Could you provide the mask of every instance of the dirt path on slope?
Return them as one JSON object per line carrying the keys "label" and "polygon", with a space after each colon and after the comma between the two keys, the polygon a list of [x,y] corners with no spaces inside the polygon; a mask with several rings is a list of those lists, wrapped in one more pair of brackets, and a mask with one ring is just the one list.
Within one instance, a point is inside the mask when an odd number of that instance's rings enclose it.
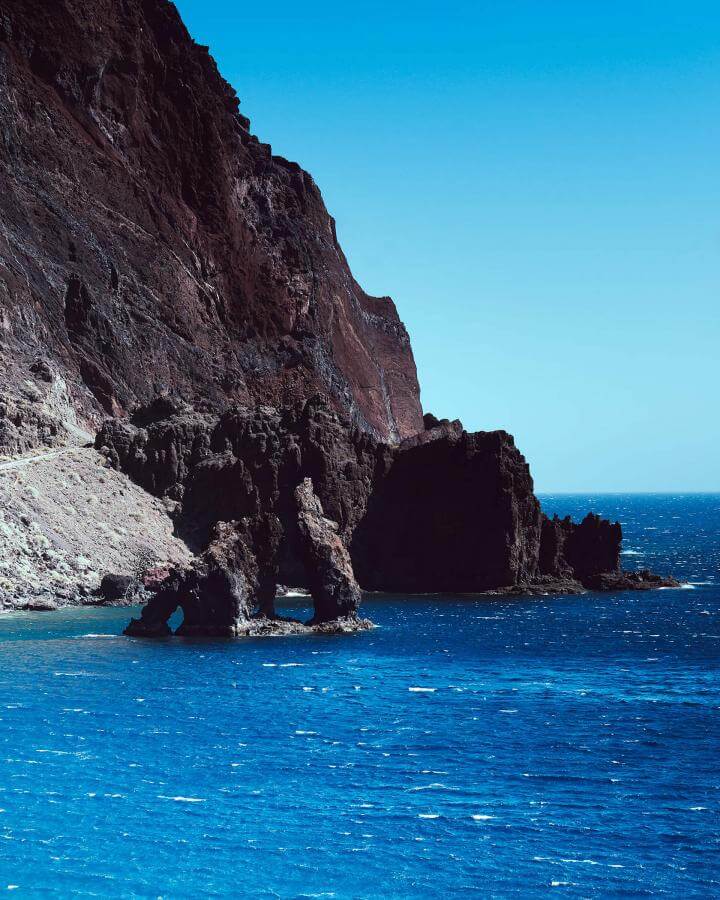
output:
{"label": "dirt path on slope", "polygon": [[67,447],[34,455],[18,457],[7,461],[0,461],[0,472],[19,469],[23,468],[35,462],[50,460],[62,455],[81,452],[87,448],[75,447]]}

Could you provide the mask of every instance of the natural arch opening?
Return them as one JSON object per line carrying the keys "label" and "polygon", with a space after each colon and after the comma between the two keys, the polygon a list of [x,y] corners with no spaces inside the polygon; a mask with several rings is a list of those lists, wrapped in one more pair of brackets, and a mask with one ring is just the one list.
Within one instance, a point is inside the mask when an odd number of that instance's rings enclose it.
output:
{"label": "natural arch opening", "polygon": [[170,616],[166,622],[174,635],[182,625],[184,620],[184,613],[180,604]]}
{"label": "natural arch opening", "polygon": [[275,597],[274,610],[277,617],[301,622],[305,624],[314,618],[316,613],[314,600],[311,594],[303,589],[280,587]]}

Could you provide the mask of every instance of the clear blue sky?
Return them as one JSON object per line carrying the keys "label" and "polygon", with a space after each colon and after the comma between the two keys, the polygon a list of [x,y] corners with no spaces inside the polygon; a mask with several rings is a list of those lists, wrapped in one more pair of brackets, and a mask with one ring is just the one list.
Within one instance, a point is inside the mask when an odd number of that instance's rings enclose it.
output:
{"label": "clear blue sky", "polygon": [[264,4],[219,0],[179,0],[178,7],[195,39],[209,45],[223,73],[237,90],[255,133],[312,173],[337,221],[339,238],[357,278],[369,293],[392,295],[412,336],[425,410],[462,419],[468,429],[509,429],[530,462],[538,490],[720,490],[720,7],[714,2],[564,0],[334,3],[276,1]]}

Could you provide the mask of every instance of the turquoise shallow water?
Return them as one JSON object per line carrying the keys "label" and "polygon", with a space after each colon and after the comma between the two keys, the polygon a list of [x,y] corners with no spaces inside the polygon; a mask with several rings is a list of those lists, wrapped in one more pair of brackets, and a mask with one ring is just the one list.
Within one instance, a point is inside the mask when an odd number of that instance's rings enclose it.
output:
{"label": "turquoise shallow water", "polygon": [[364,610],[380,627],[372,632],[348,637],[146,642],[116,636],[129,617],[129,610],[87,610],[0,617],[0,885],[30,896],[99,896],[186,897],[207,895],[378,897],[479,896],[720,896],[720,620],[720,497],[544,497],[546,509],[576,514],[590,507],[623,520],[628,563],[673,572],[694,585],[652,593],[528,599],[370,598]]}

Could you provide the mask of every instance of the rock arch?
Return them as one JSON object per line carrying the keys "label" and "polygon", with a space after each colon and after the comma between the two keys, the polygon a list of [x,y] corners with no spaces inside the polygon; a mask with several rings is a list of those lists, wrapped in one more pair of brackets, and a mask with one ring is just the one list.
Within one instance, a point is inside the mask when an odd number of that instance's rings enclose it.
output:
{"label": "rock arch", "polygon": [[280,520],[273,516],[216,523],[209,547],[192,566],[184,570],[173,570],[143,610],[140,618],[131,620],[124,633],[132,636],[159,637],[171,635],[169,619],[179,606],[183,611],[183,621],[176,633],[181,636],[204,636],[235,637],[239,635],[316,628],[325,630],[337,623],[340,630],[350,630],[353,626],[368,627],[356,617],[362,594],[354,576],[349,554],[340,536],[337,523],[324,516],[322,506],[314,491],[311,479],[305,478],[294,490],[293,497],[297,512],[295,548],[305,569],[314,607],[313,619],[304,624],[278,616],[274,607],[279,559],[285,536]]}

